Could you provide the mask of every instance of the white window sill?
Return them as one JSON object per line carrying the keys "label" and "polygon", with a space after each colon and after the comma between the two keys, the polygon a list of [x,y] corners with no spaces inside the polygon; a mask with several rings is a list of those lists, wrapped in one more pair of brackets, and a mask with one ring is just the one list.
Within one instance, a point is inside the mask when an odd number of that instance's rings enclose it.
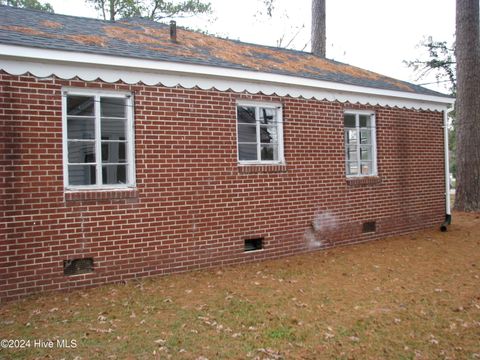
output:
{"label": "white window sill", "polygon": [[101,200],[130,199],[134,199],[138,198],[138,193],[137,188],[129,187],[124,187],[120,188],[116,188],[96,188],[66,189],[64,193],[65,201],[78,201]]}
{"label": "white window sill", "polygon": [[278,173],[287,172],[287,167],[285,163],[263,163],[261,164],[258,163],[254,164],[239,164],[238,169],[239,173],[245,174],[254,173]]}
{"label": "white window sill", "polygon": [[347,185],[353,186],[372,185],[378,184],[382,183],[382,179],[377,175],[370,175],[366,176],[347,176],[346,181]]}
{"label": "white window sill", "polygon": [[284,165],[286,164],[285,161],[238,161],[238,165],[240,166],[249,165]]}

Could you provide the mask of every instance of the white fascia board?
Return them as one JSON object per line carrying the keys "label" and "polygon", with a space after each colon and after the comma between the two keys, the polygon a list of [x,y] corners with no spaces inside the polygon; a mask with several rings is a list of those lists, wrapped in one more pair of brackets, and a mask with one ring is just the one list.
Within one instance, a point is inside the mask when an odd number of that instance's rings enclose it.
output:
{"label": "white fascia board", "polygon": [[0,44],[0,68],[11,74],[18,75],[29,72],[38,77],[46,77],[55,75],[63,79],[70,79],[77,76],[86,81],[92,81],[98,78],[108,82],[123,81],[130,84],[142,82],[148,85],[156,85],[160,83],[166,87],[180,86],[190,88],[197,86],[203,89],[215,88],[224,91],[230,89],[237,92],[247,91],[251,93],[262,92],[269,95],[273,95],[323,99],[335,101],[406,108],[426,109],[440,111],[445,109],[454,102],[453,98],[379,89],[285,75],[202,65],[94,54]]}

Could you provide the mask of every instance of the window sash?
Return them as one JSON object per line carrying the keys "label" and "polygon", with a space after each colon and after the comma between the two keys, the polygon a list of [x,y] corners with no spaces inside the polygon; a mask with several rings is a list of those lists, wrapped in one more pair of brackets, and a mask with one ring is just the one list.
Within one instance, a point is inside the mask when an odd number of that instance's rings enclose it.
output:
{"label": "window sash", "polygon": [[[373,176],[377,175],[376,156],[376,145],[375,118],[374,114],[367,112],[345,112],[344,117],[344,138],[345,160],[345,169],[347,177],[352,177]],[[352,116],[355,116],[355,127],[353,127],[353,121]],[[346,118],[348,115],[348,127],[346,124]],[[368,119],[364,118],[368,115]]]}
{"label": "window sash", "polygon": [[[132,100],[131,94],[122,92],[112,92],[100,90],[64,89],[62,93],[63,142],[64,170],[64,186],[68,189],[122,188],[135,186],[133,121]],[[74,115],[68,115],[67,102],[69,96],[86,96],[94,99],[94,114],[88,116]],[[69,138],[69,119],[90,119],[94,121],[94,135],[85,139]],[[71,162],[69,158],[69,144],[84,143],[94,144],[94,153],[88,162]],[[106,98],[122,99],[125,107],[124,117],[112,116],[102,116],[102,110],[101,101]],[[104,121],[114,120],[123,122],[120,126],[116,133],[118,138],[106,139],[102,138],[102,123]],[[86,179],[87,184],[75,184],[74,179],[70,179],[70,175],[75,169],[79,170],[81,166],[89,166],[90,170],[83,168],[90,180]],[[116,148],[114,159],[103,159],[105,152],[105,145],[111,150]],[[116,177],[117,181],[124,179],[126,183],[109,183]],[[88,180],[92,182],[95,177],[95,184],[88,184]],[[108,178],[104,178],[106,173]],[[93,177],[93,168],[95,173]]]}
{"label": "window sash", "polygon": [[[280,164],[284,162],[283,147],[283,127],[281,105],[269,103],[264,104],[256,103],[239,102],[236,107],[237,121],[237,159],[240,164],[263,164],[267,163],[276,164]],[[255,124],[240,122],[238,116],[238,107],[246,107],[255,108]],[[255,128],[255,141],[240,141],[241,134],[244,140],[247,136],[245,133],[240,134],[241,131],[245,131],[248,127]],[[255,145],[255,159],[241,159],[242,151],[245,152],[248,147],[253,148]],[[265,120],[262,115],[266,109],[266,113],[273,112],[274,120]],[[262,155],[273,153],[273,159],[262,159]],[[269,142],[264,141],[267,133],[270,138]],[[273,149],[273,151],[269,151],[265,149]],[[262,134],[264,138],[262,142]]]}

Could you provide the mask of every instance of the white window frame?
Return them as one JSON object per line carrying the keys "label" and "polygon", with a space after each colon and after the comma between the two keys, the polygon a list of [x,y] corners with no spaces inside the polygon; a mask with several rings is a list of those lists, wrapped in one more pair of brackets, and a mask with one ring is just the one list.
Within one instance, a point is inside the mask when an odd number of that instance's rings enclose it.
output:
{"label": "white window frame", "polygon": [[[361,110],[346,110],[343,115],[351,115],[355,115],[356,128],[357,138],[357,165],[359,170],[359,174],[348,174],[348,164],[347,145],[345,137],[345,131],[344,116],[343,116],[342,121],[344,144],[345,168],[345,173],[347,178],[354,178],[365,177],[378,176],[377,167],[377,154],[376,131],[376,120],[375,113],[371,111]],[[360,171],[361,167],[360,152],[360,135],[359,116],[362,115],[366,115],[370,116],[371,121],[372,155],[372,172],[369,174],[361,174]]]}
{"label": "white window frame", "polygon": [[[237,160],[240,165],[260,164],[265,165],[265,164],[280,165],[285,164],[284,153],[283,128],[283,109],[281,103],[269,102],[246,101],[240,100],[236,102],[235,110],[236,118],[236,126],[237,156]],[[238,124],[238,112],[237,108],[240,106],[251,107],[255,107],[256,131],[257,160],[240,160]],[[278,160],[261,160],[260,122],[259,109],[261,108],[275,109],[276,114],[278,145]]]}
{"label": "white window frame", "polygon": [[[95,190],[136,188],[135,165],[134,120],[133,107],[134,101],[132,93],[128,92],[106,90],[92,89],[62,88],[62,129],[63,161],[64,187],[68,190]],[[125,98],[127,106],[126,113],[127,120],[126,127],[126,162],[127,184],[102,184],[101,138],[100,117],[100,106],[95,106],[95,128],[96,180],[97,184],[93,185],[69,185],[68,158],[68,144],[67,121],[67,95],[93,96],[98,104],[100,97],[108,97]]]}

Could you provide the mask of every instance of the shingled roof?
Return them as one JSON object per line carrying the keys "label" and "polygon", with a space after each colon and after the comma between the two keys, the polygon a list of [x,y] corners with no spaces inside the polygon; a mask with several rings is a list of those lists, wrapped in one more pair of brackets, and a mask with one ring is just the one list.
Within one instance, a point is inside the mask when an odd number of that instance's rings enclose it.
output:
{"label": "shingled roof", "polygon": [[37,48],[97,54],[210,66],[293,76],[372,88],[438,96],[446,95],[415,85],[335,61],[317,57],[310,53],[252,44],[220,38],[183,29],[178,29],[177,42],[170,41],[169,26],[141,18],[131,18],[114,22],[95,19],[62,15],[5,6],[0,6],[0,44],[16,45]]}

